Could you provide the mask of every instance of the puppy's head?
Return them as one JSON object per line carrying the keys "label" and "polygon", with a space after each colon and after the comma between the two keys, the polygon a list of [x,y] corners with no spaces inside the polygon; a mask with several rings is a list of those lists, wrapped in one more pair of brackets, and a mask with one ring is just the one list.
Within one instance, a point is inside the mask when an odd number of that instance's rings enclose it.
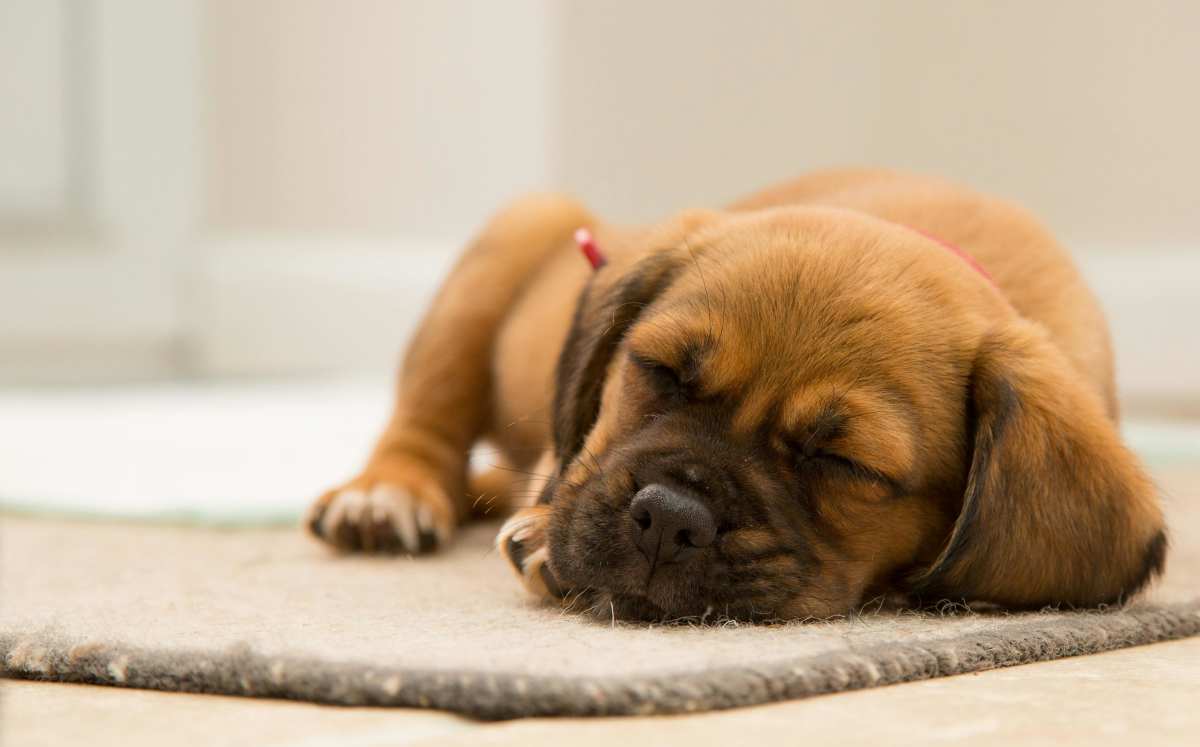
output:
{"label": "puppy's head", "polygon": [[548,509],[548,570],[558,587],[605,615],[656,619],[710,615],[744,619],[824,617],[848,612],[877,594],[898,590],[934,598],[983,600],[1014,606],[1109,603],[1133,592],[1162,565],[1162,522],[1152,488],[1120,441],[1100,399],[1037,326],[1020,318],[983,277],[928,239],[904,228],[843,212],[789,209],[718,218],[685,236],[659,237],[632,261],[599,271],[582,298],[560,359],[553,411],[558,469],[541,496]]}

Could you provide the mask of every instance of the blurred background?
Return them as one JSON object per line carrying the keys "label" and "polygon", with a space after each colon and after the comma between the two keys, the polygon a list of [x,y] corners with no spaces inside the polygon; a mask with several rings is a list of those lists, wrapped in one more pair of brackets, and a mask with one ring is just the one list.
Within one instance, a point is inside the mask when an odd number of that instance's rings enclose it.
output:
{"label": "blurred background", "polygon": [[[750,190],[816,167],[880,164],[945,175],[1024,203],[1069,244],[1106,305],[1116,336],[1121,395],[1135,419],[1200,416],[1200,299],[1200,95],[1200,3],[1086,1],[989,3],[660,0],[656,2],[524,0],[0,0],[0,456],[0,493],[30,502],[46,492],[31,466],[53,470],[65,443],[110,446],[73,491],[85,492],[114,461],[112,441],[133,432],[114,483],[145,493],[148,442],[179,446],[154,490],[210,492],[245,462],[280,429],[322,436],[272,457],[274,466],[341,449],[337,470],[350,469],[386,407],[386,383],[405,339],[457,250],[495,207],[526,189],[573,191],[611,221],[647,221],[684,206],[718,205]],[[222,443],[210,484],[180,478]],[[295,475],[295,492],[321,475]],[[258,413],[260,431],[240,420]]]}

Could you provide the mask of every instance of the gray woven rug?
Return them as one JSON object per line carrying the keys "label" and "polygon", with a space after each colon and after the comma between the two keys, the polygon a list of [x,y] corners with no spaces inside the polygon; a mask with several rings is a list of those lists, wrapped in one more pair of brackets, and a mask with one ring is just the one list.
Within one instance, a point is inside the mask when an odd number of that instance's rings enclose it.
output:
{"label": "gray woven rug", "polygon": [[1149,597],[1126,609],[1103,612],[1044,612],[1014,615],[946,611],[945,615],[865,611],[849,619],[815,624],[651,626],[600,623],[527,602],[489,545],[494,527],[473,528],[448,554],[421,560],[334,557],[293,530],[226,530],[5,518],[0,526],[0,656],[6,676],[169,690],[300,699],[332,704],[433,707],[491,719],[538,715],[660,714],[735,707],[1066,657],[1200,634],[1200,607],[1195,580],[1200,577],[1200,481],[1193,470],[1166,480],[1174,543],[1167,577]]}

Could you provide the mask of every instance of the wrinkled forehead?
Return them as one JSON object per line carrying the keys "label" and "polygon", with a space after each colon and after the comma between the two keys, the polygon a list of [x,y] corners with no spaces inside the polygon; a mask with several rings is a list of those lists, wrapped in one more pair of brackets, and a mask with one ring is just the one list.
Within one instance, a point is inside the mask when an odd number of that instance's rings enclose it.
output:
{"label": "wrinkled forehead", "polygon": [[703,356],[709,364],[709,375],[723,382],[748,380],[762,374],[786,371],[809,378],[826,375],[853,362],[858,368],[891,355],[908,340],[924,334],[916,323],[922,306],[893,287],[882,293],[874,282],[857,283],[850,268],[831,267],[829,262],[800,260],[756,251],[757,256],[743,256],[732,262],[707,262],[703,259],[684,265],[667,288],[645,311],[630,333],[630,340],[649,357],[681,366]]}
{"label": "wrinkled forehead", "polygon": [[702,255],[679,272],[668,289],[647,310],[630,331],[626,343],[633,352],[686,373],[702,393],[738,402],[737,427],[775,419],[787,428],[804,421],[814,421],[836,409],[856,417],[877,411],[889,427],[904,408],[910,382],[905,371],[920,370],[933,347],[928,340],[946,336],[922,305],[894,287],[880,288],[875,282],[860,282],[843,258],[801,257],[750,248],[731,260]]}
{"label": "wrinkled forehead", "polygon": [[767,433],[794,441],[835,442],[886,474],[903,474],[913,462],[913,444],[921,427],[918,412],[902,373],[875,363],[876,356],[863,350],[829,349],[815,336],[810,345],[780,338],[790,335],[785,326],[766,316],[757,326],[736,323],[716,309],[681,298],[679,303],[657,307],[631,331],[626,343],[632,354],[674,368],[705,402],[721,404],[731,435],[748,438]]}

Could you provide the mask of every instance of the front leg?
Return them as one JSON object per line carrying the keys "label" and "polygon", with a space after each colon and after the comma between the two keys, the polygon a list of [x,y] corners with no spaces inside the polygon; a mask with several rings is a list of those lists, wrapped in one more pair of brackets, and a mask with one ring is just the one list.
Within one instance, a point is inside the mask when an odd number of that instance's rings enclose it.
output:
{"label": "front leg", "polygon": [[498,551],[506,558],[528,592],[540,599],[562,598],[563,592],[547,565],[549,550],[547,540],[547,527],[550,515],[550,505],[541,504],[520,510],[507,520],[498,534],[496,544]]}
{"label": "front leg", "polygon": [[[509,563],[528,592],[539,599],[561,598],[564,593],[549,568],[548,527],[551,512],[549,503],[538,503],[517,511],[502,525],[495,542],[498,551]],[[534,474],[534,479],[527,487],[532,494],[543,494],[555,461],[553,452],[547,450],[538,462]]]}
{"label": "front leg", "polygon": [[310,509],[306,524],[314,535],[343,550],[425,552],[449,541],[458,525],[471,515],[466,483],[470,449],[489,425],[494,394],[492,364],[494,342],[507,314],[525,285],[551,253],[568,245],[577,227],[592,225],[592,218],[578,203],[563,197],[537,196],[520,200],[496,216],[466,252],[440,290],[407,351],[398,382],[395,411],[365,468],[354,479],[320,496]]}

